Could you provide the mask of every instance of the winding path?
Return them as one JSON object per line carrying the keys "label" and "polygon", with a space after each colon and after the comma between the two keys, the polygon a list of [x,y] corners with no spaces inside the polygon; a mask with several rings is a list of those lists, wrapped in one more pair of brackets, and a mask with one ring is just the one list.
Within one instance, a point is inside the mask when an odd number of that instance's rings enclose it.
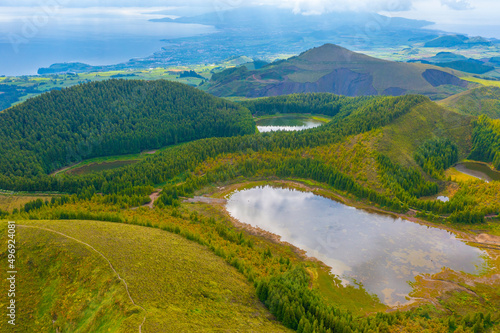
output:
{"label": "winding path", "polygon": [[[141,306],[136,303],[131,296],[129,290],[127,282],[120,275],[116,270],[108,258],[102,253],[89,244],[77,239],[60,232],[53,230],[45,228],[32,226],[22,225],[17,225],[17,227],[29,228],[34,229],[42,230],[54,233],[62,236],[77,242],[89,248],[100,255],[100,256],[106,260],[110,267],[118,278],[124,285],[129,298],[132,303],[136,306],[140,308],[146,313],[148,312]],[[139,326],[139,333],[142,333],[142,327],[146,320],[146,316],[145,315],[142,322]]]}

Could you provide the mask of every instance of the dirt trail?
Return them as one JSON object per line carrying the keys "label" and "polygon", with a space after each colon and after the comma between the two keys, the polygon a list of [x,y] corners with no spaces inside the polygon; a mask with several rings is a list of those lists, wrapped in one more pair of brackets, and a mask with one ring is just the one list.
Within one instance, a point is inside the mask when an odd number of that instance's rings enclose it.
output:
{"label": "dirt trail", "polygon": [[218,198],[214,198],[202,196],[195,196],[192,198],[186,199],[185,202],[190,203],[198,203],[217,204],[223,204],[227,203],[227,200],[225,199]]}
{"label": "dirt trail", "polygon": [[151,202],[149,203],[144,205],[144,207],[150,207],[148,208],[152,209],[154,208],[154,204],[156,200],[157,200],[161,193],[161,190],[159,190],[154,192],[149,196],[151,200]]}
{"label": "dirt trail", "polygon": [[[89,248],[100,255],[103,259],[104,258],[120,281],[124,284],[126,291],[131,302],[136,306],[142,309],[146,313],[148,312],[141,306],[136,303],[131,296],[129,290],[127,282],[120,275],[116,270],[108,258],[102,253],[89,244],[77,239],[60,232],[53,230],[45,228],[32,226],[22,225],[17,225],[18,227],[35,229],[42,230],[54,233],[62,236],[77,242]],[[146,319],[145,315],[143,321],[139,326],[139,333],[143,332],[142,331],[142,327]]]}

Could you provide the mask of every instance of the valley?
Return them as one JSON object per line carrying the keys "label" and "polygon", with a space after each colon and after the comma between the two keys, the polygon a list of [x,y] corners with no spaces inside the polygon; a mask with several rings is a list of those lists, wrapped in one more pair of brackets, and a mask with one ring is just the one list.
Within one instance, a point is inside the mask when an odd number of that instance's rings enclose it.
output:
{"label": "valley", "polygon": [[[467,331],[477,324],[486,330],[496,325],[495,309],[500,299],[496,294],[499,224],[498,182],[466,181],[445,178],[450,168],[474,151],[480,155],[494,148],[495,144],[479,146],[473,139],[495,124],[486,119],[458,113],[438,105],[425,97],[413,95],[397,97],[346,97],[327,94],[300,94],[243,101],[236,104],[208,96],[184,86],[169,83],[172,89],[182,89],[178,96],[194,96],[185,100],[184,117],[171,118],[173,122],[195,120],[202,111],[207,122],[235,129],[239,134],[228,136],[207,132],[204,138],[187,137],[186,143],[166,145],[145,143],[141,154],[132,146],[117,144],[123,155],[97,158],[101,142],[127,142],[127,127],[116,126],[112,114],[124,106],[122,99],[112,101],[110,106],[78,117],[82,130],[86,119],[106,119],[115,131],[109,139],[100,138],[100,132],[78,132],[78,127],[70,127],[77,148],[83,134],[95,149],[75,151],[84,164],[51,176],[51,165],[64,165],[68,160],[52,158],[48,169],[44,157],[25,165],[24,174],[3,178],[3,187],[12,191],[26,191],[34,186],[40,191],[58,193],[46,199],[35,199],[14,211],[11,204],[0,207],[20,224],[53,230],[88,244],[100,240],[94,236],[85,236],[95,228],[102,237],[99,250],[117,270],[120,266],[121,252],[103,254],[106,249],[121,247],[113,239],[134,225],[147,231],[140,231],[150,248],[154,239],[175,236],[177,240],[167,239],[161,246],[196,243],[226,269],[234,269],[260,301],[243,298],[235,323],[225,321],[219,325],[254,325],[256,331],[303,330],[320,318],[331,327],[372,327],[380,332],[401,328],[434,326],[435,331],[444,331],[451,319]],[[380,260],[356,261],[348,244],[325,231],[297,242],[293,235],[307,235],[306,230],[282,231],[258,224],[262,229],[248,228],[246,218],[226,212],[223,198],[230,189],[255,190],[256,180],[264,185],[283,182],[316,193],[290,192],[337,207],[330,197],[370,212],[355,211],[366,219],[334,230],[361,238],[357,228],[363,223],[389,223],[392,228],[368,233],[388,237],[383,244],[394,244],[394,248],[370,249],[369,253],[387,253]],[[196,326],[179,326],[181,330],[196,331],[215,323],[214,316],[223,317],[227,301],[220,286],[200,280],[195,289],[170,296],[168,304],[178,304],[173,314],[154,298],[130,295],[144,310],[123,311],[113,306],[101,309],[101,313],[119,318],[113,331],[126,330],[146,316],[143,329],[147,331],[170,330],[161,326],[172,317],[181,325],[194,322]],[[150,91],[157,93],[162,84],[129,80],[92,83],[79,89],[102,91],[126,89],[136,92],[127,103],[146,107]],[[267,121],[277,121],[283,116],[322,120],[325,125],[301,131],[258,133],[252,115]],[[76,317],[64,319],[58,316],[51,327],[100,327],[102,320]],[[330,214],[326,206],[315,209],[335,218],[323,219],[326,228],[336,221],[345,223],[344,215],[352,217],[353,209],[346,206]],[[272,200],[287,201],[273,193],[268,200],[258,193],[259,202],[283,209],[295,218],[307,219]],[[30,103],[51,102],[57,108],[57,99],[68,100],[73,92],[69,89],[54,95],[52,102],[46,95],[32,99]],[[19,155],[6,153],[0,165],[8,172],[8,164],[23,162]],[[209,117],[202,105],[213,104],[212,113],[222,115],[230,109],[233,118]],[[472,297],[474,306],[458,311],[457,298]],[[96,165],[135,162],[127,166],[97,171]],[[3,118],[21,114],[28,103],[2,113]],[[177,266],[170,259],[168,266],[176,270],[172,278],[188,269],[184,262]],[[201,299],[219,304],[221,310],[206,312]],[[149,262],[155,262],[155,268],[164,271],[159,254],[149,254]],[[184,202],[185,198],[208,194],[218,199]],[[122,276],[133,288],[135,272],[127,265],[127,275]],[[39,312],[38,328],[48,324],[48,312]],[[39,143],[24,147],[27,154],[38,156]],[[244,315],[260,304],[262,314],[249,318]],[[303,302],[308,299],[321,310],[313,313]],[[334,244],[333,256],[321,252],[329,243]],[[411,252],[404,234],[411,234],[415,247]],[[95,97],[89,102],[104,105],[108,97]],[[304,207],[291,203],[301,214],[314,215]],[[355,241],[361,250],[371,243],[368,239]],[[287,292],[289,303],[277,301],[281,292]],[[124,297],[117,283],[112,297]],[[133,120],[126,111],[118,123]],[[438,195],[449,196],[448,203],[435,200]],[[293,230],[292,217],[285,217],[289,230]],[[54,134],[46,144],[50,146],[59,139]],[[261,208],[251,211],[271,214],[272,210]],[[146,263],[137,262],[137,269],[149,269]],[[174,283],[166,281],[157,284],[161,289]],[[152,205],[150,194],[160,192]],[[230,293],[241,297],[244,293],[239,289]],[[397,225],[408,229],[397,234]],[[74,306],[85,306],[73,297]],[[378,211],[395,217],[373,215]],[[227,204],[230,213],[233,200],[229,198]],[[382,267],[385,275],[383,279],[377,271]],[[90,173],[74,172],[85,167]],[[375,311],[380,314],[375,317],[366,315]],[[197,304],[195,310],[188,308],[189,304]],[[171,108],[167,97],[164,107]],[[396,246],[398,238],[404,245]],[[154,127],[154,117],[148,119]],[[159,276],[151,271],[148,276]]]}
{"label": "valley", "polygon": [[[59,40],[71,50],[71,37],[84,22],[117,16],[105,26],[123,28],[122,37],[132,33],[130,44],[120,46],[134,52],[156,52],[116,64],[92,65],[76,58],[38,68],[38,75],[0,76],[0,260],[3,273],[15,274],[15,283],[2,277],[0,297],[3,318],[15,299],[16,325],[0,319],[0,332],[148,332],[435,333],[494,333],[500,330],[500,47],[499,39],[434,30],[431,21],[401,17],[420,10],[411,4],[371,4],[369,10],[358,3],[327,9],[322,2],[296,2],[295,7],[215,2],[204,8],[184,4],[170,7],[113,7],[112,0],[106,8],[61,7],[65,15],[53,13],[46,24],[73,27]],[[481,5],[461,1],[436,4],[448,15],[473,15]],[[25,42],[27,49],[45,48],[39,42],[47,31],[44,26]],[[121,35],[103,34],[88,35],[102,43]],[[154,43],[139,51],[133,47],[154,37]],[[21,7],[8,9],[10,13],[25,13]],[[68,20],[79,12],[81,20]]]}

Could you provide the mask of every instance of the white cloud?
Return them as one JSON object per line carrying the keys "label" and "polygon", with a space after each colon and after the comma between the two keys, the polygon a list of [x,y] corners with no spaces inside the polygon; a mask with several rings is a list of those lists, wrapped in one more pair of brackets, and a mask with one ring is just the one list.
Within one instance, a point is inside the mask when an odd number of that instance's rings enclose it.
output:
{"label": "white cloud", "polygon": [[368,11],[373,12],[384,11],[393,12],[409,10],[412,8],[412,0],[353,0],[349,1],[327,0],[295,0],[293,10],[297,13],[301,13],[318,14],[326,12],[339,11]]}
{"label": "white cloud", "polygon": [[411,7],[412,0],[352,0],[348,1],[342,0],[182,0],[90,0],[1,0],[0,7],[39,7],[56,4],[65,7],[83,8],[92,7],[167,7],[175,6],[188,7],[223,8],[232,8],[253,5],[271,5],[292,8],[302,11],[307,11],[322,12],[336,10],[388,10],[393,11],[406,10]]}
{"label": "white cloud", "polygon": [[[171,10],[171,15],[196,15],[201,13],[255,5],[272,5],[289,9],[301,14],[316,14],[334,11],[366,11],[377,12],[392,16],[399,16],[416,19],[423,19],[445,24],[453,24],[466,26],[474,24],[487,25],[498,25],[498,14],[500,10],[500,1],[496,0],[181,0],[32,0],[0,0],[0,19],[10,19],[5,6],[12,6],[26,8],[25,13],[31,16],[33,11],[42,11],[44,7],[56,5],[67,9],[72,8],[83,13],[89,8],[102,8],[111,12],[115,11],[127,10],[137,13],[141,10],[136,7],[146,8],[148,12],[153,12],[153,8],[177,8]],[[163,14],[169,12],[163,10]]]}
{"label": "white cloud", "polygon": [[441,0],[441,4],[446,6],[454,10],[468,10],[473,9],[473,8],[470,3],[466,0]]}

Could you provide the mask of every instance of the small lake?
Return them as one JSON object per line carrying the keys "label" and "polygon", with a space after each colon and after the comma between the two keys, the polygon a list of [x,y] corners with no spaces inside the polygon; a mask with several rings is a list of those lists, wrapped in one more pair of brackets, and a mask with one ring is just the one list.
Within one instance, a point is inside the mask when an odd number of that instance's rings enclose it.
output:
{"label": "small lake", "polygon": [[414,277],[421,274],[431,274],[439,272],[445,267],[469,273],[478,273],[485,266],[484,252],[474,247],[469,246],[448,231],[419,224],[386,215],[369,213],[308,192],[267,186],[248,189],[233,193],[228,200],[226,208],[229,214],[240,221],[281,236],[282,240],[306,251],[308,256],[317,258],[332,268],[332,272],[342,278],[345,283],[361,283],[369,293],[374,293],[386,304],[391,305],[404,304],[408,302],[406,298],[412,289],[408,282],[415,281]]}
{"label": "small lake", "polygon": [[118,160],[120,161],[107,162],[97,163],[93,163],[72,169],[68,170],[67,174],[82,175],[94,172],[96,172],[118,168],[137,163],[139,160]]}
{"label": "small lake", "polygon": [[492,170],[490,167],[482,163],[472,162],[463,162],[455,166],[456,169],[461,172],[477,178],[479,178],[488,181],[500,181],[500,172]]}
{"label": "small lake", "polygon": [[318,127],[326,123],[306,117],[295,116],[280,116],[280,117],[260,119],[256,121],[257,127],[260,132],[285,131],[298,131]]}

